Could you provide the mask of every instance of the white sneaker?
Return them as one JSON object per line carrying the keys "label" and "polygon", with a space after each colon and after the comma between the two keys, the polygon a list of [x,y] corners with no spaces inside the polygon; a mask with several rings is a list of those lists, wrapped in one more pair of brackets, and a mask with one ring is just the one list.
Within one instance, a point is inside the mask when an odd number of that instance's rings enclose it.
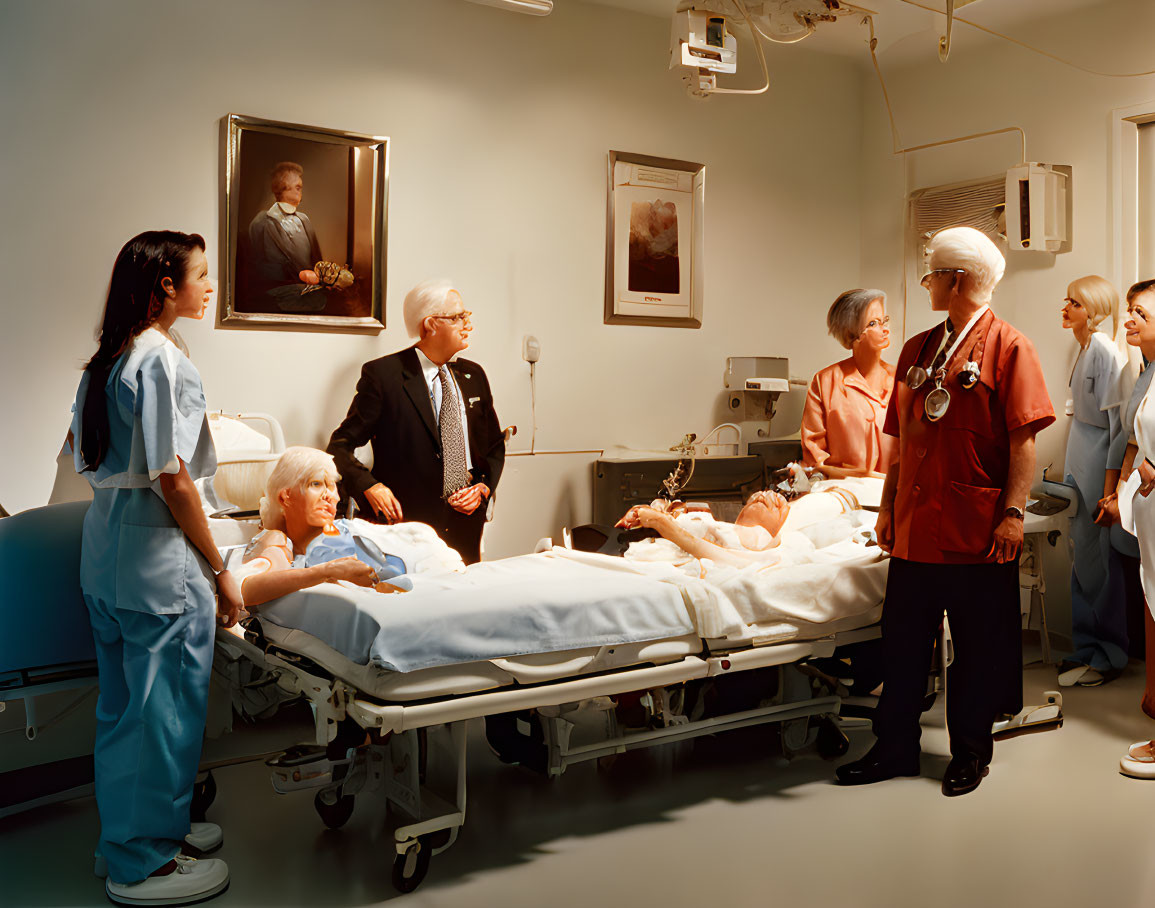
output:
{"label": "white sneaker", "polygon": [[[223,832],[219,824],[207,823],[192,823],[190,831],[185,837],[181,852],[193,857],[199,857],[216,851],[223,845]],[[94,853],[94,876],[103,879],[108,877],[107,861],[99,850]]]}
{"label": "white sneaker", "polygon": [[172,873],[161,876],[153,876],[135,884],[122,884],[107,880],[106,891],[109,898],[117,904],[134,906],[175,905],[192,905],[212,898],[226,890],[229,883],[228,867],[224,861],[217,859],[195,859],[179,854],[174,858],[178,868]]}

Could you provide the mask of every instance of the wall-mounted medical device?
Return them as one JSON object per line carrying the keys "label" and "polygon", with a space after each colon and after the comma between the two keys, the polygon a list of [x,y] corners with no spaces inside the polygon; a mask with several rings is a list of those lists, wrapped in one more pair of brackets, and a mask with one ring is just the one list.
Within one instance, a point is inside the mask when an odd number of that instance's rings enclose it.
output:
{"label": "wall-mounted medical device", "polygon": [[740,430],[740,453],[745,454],[751,442],[765,441],[771,438],[770,428],[778,397],[790,390],[788,357],[728,357],[723,387],[728,391],[728,407],[733,415],[732,421]]}
{"label": "wall-mounted medical device", "polygon": [[1006,177],[1006,233],[1009,249],[1061,253],[1070,251],[1072,247],[1071,226],[1072,216],[1072,166],[1037,163],[1025,163],[1008,170]]}
{"label": "wall-mounted medical device", "polygon": [[685,9],[675,12],[671,28],[670,69],[681,66],[692,70],[683,76],[691,93],[707,93],[716,89],[716,73],[735,74],[737,67],[737,38],[728,30],[725,16],[699,9]]}

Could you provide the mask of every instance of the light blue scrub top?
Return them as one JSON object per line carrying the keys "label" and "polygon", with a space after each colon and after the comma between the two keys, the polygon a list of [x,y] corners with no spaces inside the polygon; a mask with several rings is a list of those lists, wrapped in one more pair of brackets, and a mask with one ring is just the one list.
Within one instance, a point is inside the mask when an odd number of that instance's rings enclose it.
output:
{"label": "light blue scrub top", "polygon": [[1119,410],[1124,402],[1121,385],[1122,368],[1119,356],[1109,338],[1100,332],[1093,332],[1087,346],[1078,356],[1070,384],[1073,412],[1066,454],[1065,473],[1072,477],[1089,508],[1093,508],[1102,496],[1111,436],[1119,434],[1120,424]]}
{"label": "light blue scrub top", "polygon": [[84,523],[80,581],[84,592],[121,608],[158,614],[180,613],[196,602],[189,600],[188,579],[200,587],[204,569],[165,502],[158,481],[162,473],[176,474],[183,459],[192,480],[212,476],[216,469],[216,454],[208,426],[201,377],[189,359],[157,329],[149,328],[136,337],[110,373],[106,386],[109,403],[109,449],[96,471],[82,472],[85,466],[80,452],[81,416],[90,373],[83,374],[77,394],[72,423],[75,468],[93,485],[94,499]]}

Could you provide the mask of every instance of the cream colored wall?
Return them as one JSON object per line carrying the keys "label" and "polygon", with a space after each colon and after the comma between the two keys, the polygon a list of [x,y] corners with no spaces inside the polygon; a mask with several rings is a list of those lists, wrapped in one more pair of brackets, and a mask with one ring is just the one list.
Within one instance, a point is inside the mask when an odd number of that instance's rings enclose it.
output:
{"label": "cream colored wall", "polygon": [[[1037,347],[1058,421],[1037,437],[1039,470],[1051,463],[1061,475],[1068,421],[1063,414],[1069,375],[1077,349],[1069,333],[1062,329],[1059,314],[1068,281],[1095,272],[1116,281],[1121,294],[1137,275],[1116,273],[1112,245],[1113,215],[1111,124],[1112,110],[1147,103],[1155,113],[1155,77],[1120,79],[1091,76],[1006,43],[976,39],[974,32],[956,24],[955,45],[947,65],[938,62],[931,33],[905,40],[925,42],[925,62],[894,68],[881,58],[902,141],[909,146],[1010,126],[1024,128],[1028,160],[1073,165],[1073,250],[1062,255],[1028,252],[1009,252],[1007,274],[994,299],[995,310],[1029,335]],[[872,72],[864,68],[864,101],[863,244],[864,280],[886,287],[901,287],[903,263],[902,230],[903,198],[909,190],[994,175],[1020,162],[1019,136],[1002,135],[902,156],[893,155],[885,105]],[[1155,69],[1149,38],[1155,31],[1155,5],[1142,0],[1100,4],[1093,12],[1022,25],[1016,36],[1095,70],[1121,72]],[[1062,547],[1050,557],[1048,604],[1062,632],[1069,612],[1068,556]],[[908,298],[908,336],[932,324],[925,292],[913,285]],[[901,314],[897,297],[891,312]]]}
{"label": "cream colored wall", "polygon": [[[667,21],[568,1],[543,21],[451,0],[410,3],[369,0],[156,3],[151,0],[65,1],[0,6],[0,113],[5,126],[0,192],[5,200],[0,388],[4,426],[0,503],[12,512],[46,503],[81,364],[94,350],[92,339],[114,255],[138,231],[162,226],[205,233],[214,273],[219,259],[219,119],[228,112],[392,136],[386,330],[379,337],[218,329],[208,320],[184,329],[212,408],[269,411],[283,422],[289,442],[323,445],[348,406],[361,363],[408,344],[399,318],[403,293],[420,278],[444,274],[457,281],[476,316],[472,356],[486,366],[502,423],[520,426],[512,451],[529,447],[529,369],[519,356],[523,334],[539,336],[537,448],[667,447],[688,431],[705,432],[722,416],[721,380],[726,355],[790,355],[794,373],[804,376],[840,354],[821,328],[826,305],[841,289],[859,284],[860,180],[854,161],[862,132],[860,86],[852,64],[797,49],[771,50],[776,90],[760,98],[688,99],[667,66]],[[704,162],[707,166],[705,321],[700,331],[602,325],[606,159],[609,148]],[[512,458],[487,544],[491,556],[525,551],[538,537],[589,517],[589,455]]]}

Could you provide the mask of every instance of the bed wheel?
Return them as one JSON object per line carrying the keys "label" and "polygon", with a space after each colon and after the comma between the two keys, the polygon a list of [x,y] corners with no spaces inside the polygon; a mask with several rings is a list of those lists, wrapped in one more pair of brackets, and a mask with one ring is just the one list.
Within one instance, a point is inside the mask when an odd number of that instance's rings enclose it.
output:
{"label": "bed wheel", "polygon": [[193,793],[190,808],[190,822],[205,822],[207,809],[212,805],[217,794],[217,785],[212,772],[208,771],[203,780],[198,779],[194,784]]}
{"label": "bed wheel", "polygon": [[828,720],[821,723],[818,733],[816,742],[819,755],[824,759],[831,760],[839,758],[848,752],[850,744],[849,739],[834,722]]}
{"label": "bed wheel", "polygon": [[423,835],[410,845],[406,852],[397,856],[394,862],[392,873],[392,883],[399,892],[406,893],[414,891],[421,883],[427,874],[434,846],[431,840],[431,835]]}
{"label": "bed wheel", "polygon": [[[314,800],[315,809],[326,826],[331,829],[337,829],[343,826],[351,817],[355,804],[355,797],[351,795],[339,795],[335,792],[327,792],[321,791],[316,794]],[[332,798],[336,795],[335,799],[331,804],[326,800],[326,796]]]}

